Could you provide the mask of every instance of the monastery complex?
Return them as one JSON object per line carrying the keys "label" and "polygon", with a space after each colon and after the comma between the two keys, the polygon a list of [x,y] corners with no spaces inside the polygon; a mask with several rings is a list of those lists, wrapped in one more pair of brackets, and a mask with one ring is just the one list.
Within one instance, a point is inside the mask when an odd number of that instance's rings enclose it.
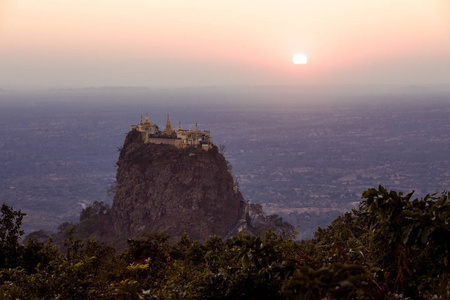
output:
{"label": "monastery complex", "polygon": [[165,144],[173,145],[179,148],[196,147],[204,150],[208,150],[212,148],[214,144],[212,143],[211,138],[210,131],[202,130],[198,130],[196,123],[195,130],[186,130],[182,129],[180,121],[177,131],[173,129],[168,115],[164,131],[161,131],[156,124],[152,124],[149,120],[148,114],[147,114],[144,122],[141,115],[140,124],[131,126],[131,130],[141,131],[144,143]]}

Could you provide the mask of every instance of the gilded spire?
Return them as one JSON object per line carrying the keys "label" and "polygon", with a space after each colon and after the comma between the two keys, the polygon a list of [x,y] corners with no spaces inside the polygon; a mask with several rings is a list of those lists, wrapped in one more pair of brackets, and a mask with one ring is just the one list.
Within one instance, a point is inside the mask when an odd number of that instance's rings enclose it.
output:
{"label": "gilded spire", "polygon": [[141,114],[140,125],[143,125],[143,119]]}
{"label": "gilded spire", "polygon": [[150,121],[149,120],[148,113],[146,113],[146,118],[144,124],[147,125],[151,125]]}
{"label": "gilded spire", "polygon": [[182,129],[181,122],[179,122],[178,132],[179,131],[183,130]]}
{"label": "gilded spire", "polygon": [[173,133],[173,129],[172,129],[170,121],[169,114],[168,115],[168,116],[165,129],[164,131],[164,135],[165,134],[171,135]]}

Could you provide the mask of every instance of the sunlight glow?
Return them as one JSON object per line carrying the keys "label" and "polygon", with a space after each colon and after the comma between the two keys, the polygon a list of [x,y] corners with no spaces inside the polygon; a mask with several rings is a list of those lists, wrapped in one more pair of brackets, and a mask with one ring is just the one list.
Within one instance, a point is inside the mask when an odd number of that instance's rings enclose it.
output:
{"label": "sunlight glow", "polygon": [[302,53],[298,53],[293,56],[293,63],[296,64],[307,64],[307,59],[306,55]]}

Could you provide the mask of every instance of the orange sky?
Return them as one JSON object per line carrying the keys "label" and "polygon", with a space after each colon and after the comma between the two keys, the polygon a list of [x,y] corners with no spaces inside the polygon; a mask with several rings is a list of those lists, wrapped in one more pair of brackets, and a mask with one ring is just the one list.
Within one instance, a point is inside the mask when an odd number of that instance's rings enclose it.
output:
{"label": "orange sky", "polygon": [[[223,85],[327,84],[332,83],[354,84],[367,83],[435,84],[450,83],[450,6],[446,0],[330,0],[312,1],[308,0],[276,1],[200,1],[66,0],[62,1],[40,0],[0,0],[0,88],[38,88],[104,86],[112,85],[162,87]],[[306,66],[292,65],[292,56],[297,52],[304,52],[309,58]]]}

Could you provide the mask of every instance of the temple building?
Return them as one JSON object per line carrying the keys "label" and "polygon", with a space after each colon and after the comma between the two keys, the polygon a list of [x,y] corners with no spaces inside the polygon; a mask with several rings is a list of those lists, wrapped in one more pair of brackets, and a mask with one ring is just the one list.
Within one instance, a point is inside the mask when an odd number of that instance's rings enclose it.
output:
{"label": "temple building", "polygon": [[164,131],[160,131],[158,126],[156,124],[152,124],[149,120],[148,114],[146,114],[146,118],[144,122],[141,116],[140,124],[131,126],[131,130],[135,130],[141,132],[145,143],[164,144],[170,144],[180,148],[195,147],[207,150],[211,149],[213,145],[211,138],[210,131],[204,130],[198,130],[197,123],[195,126],[195,130],[183,130],[180,121],[177,131],[172,128],[169,115],[168,115]]}
{"label": "temple building", "polygon": [[131,130],[136,130],[141,132],[145,132],[151,134],[155,134],[159,132],[159,128],[157,125],[151,124],[149,120],[148,114],[147,112],[145,121],[144,123],[141,115],[140,123],[137,125],[133,125],[131,126]]}

